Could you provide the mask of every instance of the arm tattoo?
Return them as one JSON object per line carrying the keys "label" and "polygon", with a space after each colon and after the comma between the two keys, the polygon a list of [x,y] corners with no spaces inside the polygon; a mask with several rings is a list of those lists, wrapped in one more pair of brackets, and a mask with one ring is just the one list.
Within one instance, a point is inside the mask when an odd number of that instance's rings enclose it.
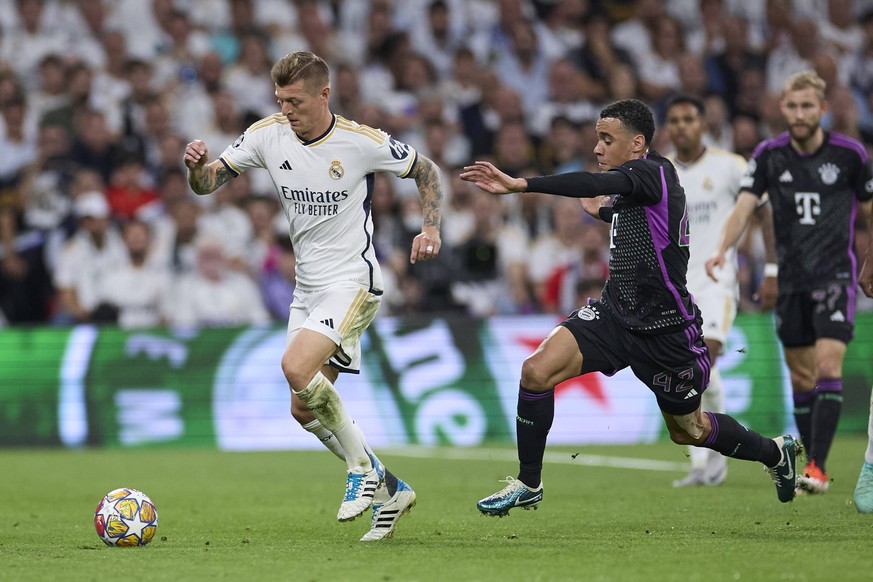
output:
{"label": "arm tattoo", "polygon": [[199,195],[209,194],[214,191],[228,181],[234,176],[231,173],[222,163],[215,161],[195,171],[189,169],[188,174],[188,182],[194,192]]}
{"label": "arm tattoo", "polygon": [[420,193],[424,226],[439,228],[441,219],[440,206],[443,195],[442,190],[439,170],[435,163],[427,157],[419,156],[417,162],[408,177],[414,178]]}

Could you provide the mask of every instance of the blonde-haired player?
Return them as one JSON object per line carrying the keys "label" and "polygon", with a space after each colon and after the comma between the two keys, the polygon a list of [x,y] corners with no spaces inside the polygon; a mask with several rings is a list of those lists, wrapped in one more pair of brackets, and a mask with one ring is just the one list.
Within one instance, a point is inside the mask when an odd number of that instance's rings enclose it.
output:
{"label": "blonde-haired player", "polygon": [[415,504],[414,490],[385,470],[346,410],[334,385],[340,371],[356,373],[360,370],[360,337],[376,315],[383,291],[383,281],[372,242],[373,228],[370,206],[375,172],[386,172],[415,180],[421,197],[423,229],[412,241],[410,262],[435,258],[440,250],[440,207],[442,196],[438,167],[412,148],[383,132],[331,113],[329,69],[324,60],[309,51],[288,53],[274,64],[271,74],[280,111],[253,124],[215,160],[209,162],[206,144],[197,139],[188,144],[184,157],[190,185],[197,194],[207,194],[251,167],[268,169],[290,225],[290,234],[297,258],[295,295],[290,310],[287,347],[280,363],[291,390],[293,417],[347,464],[346,492],[336,519],[350,522],[373,505],[372,527],[361,541],[380,540],[393,534],[397,520]]}
{"label": "blonde-haired player", "polygon": [[[728,250],[735,245],[759,199],[766,193],[772,206],[778,256],[779,287],[776,308],[776,327],[792,382],[795,421],[809,460],[797,479],[801,492],[825,494],[831,482],[825,466],[842,410],[842,366],[848,343],[853,338],[858,276],[853,237],[856,215],[860,212],[868,226],[873,226],[873,176],[867,151],[861,143],[845,135],[823,130],[820,122],[829,105],[825,99],[826,82],[813,70],[795,73],[787,79],[779,106],[788,130],[759,144],[754,152],[736,204],[722,232],[717,250],[707,262],[708,274],[723,263]],[[871,248],[858,250],[870,257]]]}

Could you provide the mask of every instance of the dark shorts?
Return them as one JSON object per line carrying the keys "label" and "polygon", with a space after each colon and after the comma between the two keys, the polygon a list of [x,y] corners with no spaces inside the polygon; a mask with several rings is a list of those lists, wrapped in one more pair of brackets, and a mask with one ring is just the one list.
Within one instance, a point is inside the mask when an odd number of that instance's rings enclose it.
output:
{"label": "dark shorts", "polygon": [[777,334],[784,347],[804,347],[814,345],[817,339],[826,338],[838,340],[848,344],[854,334],[854,324],[857,287],[837,283],[833,283],[822,288],[803,292],[784,294],[779,294],[775,309]]}
{"label": "dark shorts", "polygon": [[629,366],[637,378],[643,382],[656,396],[659,408],[667,414],[682,415],[692,413],[698,408],[702,394],[709,382],[711,364],[709,354],[702,337],[700,318],[683,330],[659,334],[645,334],[624,329],[609,309],[599,302],[594,302],[573,312],[561,324],[574,335],[583,357],[582,374],[597,371],[610,376]]}

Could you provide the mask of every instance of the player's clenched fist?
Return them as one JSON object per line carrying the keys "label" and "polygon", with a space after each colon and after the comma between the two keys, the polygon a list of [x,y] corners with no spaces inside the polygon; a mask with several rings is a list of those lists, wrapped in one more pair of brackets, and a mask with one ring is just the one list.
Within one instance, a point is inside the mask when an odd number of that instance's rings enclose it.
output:
{"label": "player's clenched fist", "polygon": [[208,158],[208,150],[205,144],[202,140],[195,140],[187,144],[184,156],[184,163],[188,168],[192,168],[204,165]]}

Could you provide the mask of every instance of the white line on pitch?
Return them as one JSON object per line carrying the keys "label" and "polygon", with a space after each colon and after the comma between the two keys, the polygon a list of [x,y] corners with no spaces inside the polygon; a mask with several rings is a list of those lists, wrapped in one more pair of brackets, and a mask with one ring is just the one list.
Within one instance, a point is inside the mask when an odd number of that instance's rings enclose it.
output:
{"label": "white line on pitch", "polygon": [[[546,452],[544,456],[544,462],[558,464],[597,466],[628,469],[662,471],[687,471],[689,465],[685,463],[647,459],[578,454],[574,456],[569,453]],[[480,461],[485,460],[508,461],[517,461],[517,452],[506,449],[419,447],[403,447],[383,450],[385,455],[393,455],[417,458],[427,458]]]}

